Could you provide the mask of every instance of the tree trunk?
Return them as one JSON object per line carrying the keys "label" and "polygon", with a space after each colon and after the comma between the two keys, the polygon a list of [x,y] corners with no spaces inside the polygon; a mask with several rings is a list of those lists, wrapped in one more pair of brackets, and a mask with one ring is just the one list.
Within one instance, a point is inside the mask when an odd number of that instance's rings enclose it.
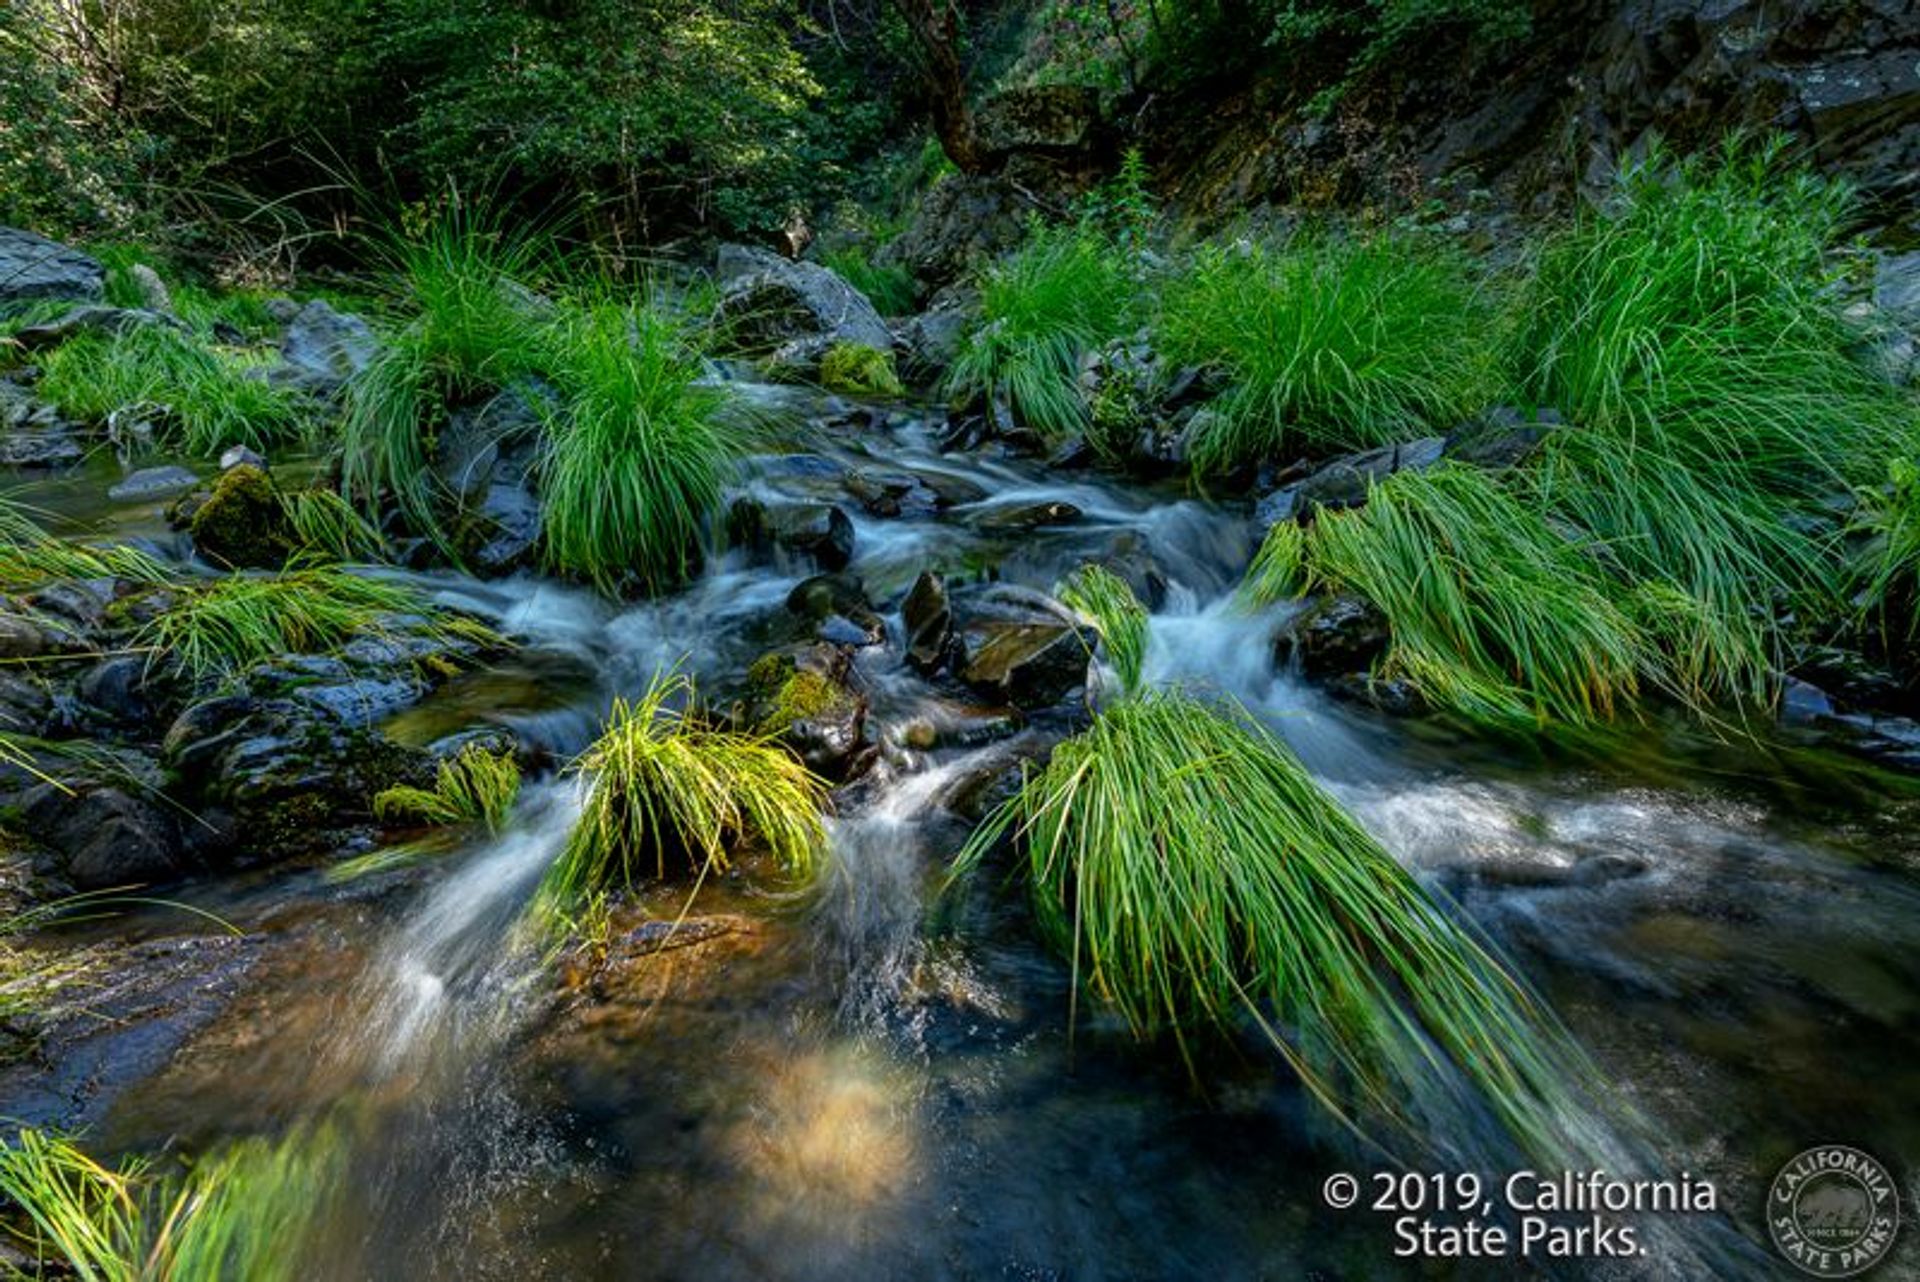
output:
{"label": "tree trunk", "polygon": [[957,7],[951,0],[892,0],[918,45],[923,59],[933,127],[944,152],[957,168],[968,175],[980,172],[985,165],[976,138],[967,98],[965,72],[960,57],[960,37]]}

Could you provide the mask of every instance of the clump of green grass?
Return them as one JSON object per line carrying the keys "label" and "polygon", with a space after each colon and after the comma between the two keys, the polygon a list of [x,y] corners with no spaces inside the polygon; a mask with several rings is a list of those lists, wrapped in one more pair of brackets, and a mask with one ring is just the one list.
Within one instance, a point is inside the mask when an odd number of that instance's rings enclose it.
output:
{"label": "clump of green grass", "polygon": [[1547,245],[1522,312],[1514,354],[1530,397],[1561,409],[1578,427],[1546,440],[1537,467],[1544,504],[1603,543],[1626,575],[1688,604],[1693,626],[1674,639],[1678,647],[1715,652],[1705,674],[1721,695],[1764,702],[1784,643],[1778,621],[1791,606],[1816,615],[1840,613],[1833,589],[1840,579],[1826,503],[1832,496],[1876,482],[1913,434],[1913,411],[1853,359],[1854,333],[1834,307],[1828,258],[1853,206],[1847,188],[1786,164],[1781,146],[1735,142],[1718,155],[1677,162],[1660,155],[1623,173],[1614,199]]}
{"label": "clump of green grass", "polygon": [[1852,531],[1863,546],[1852,559],[1853,595],[1863,626],[1878,632],[1884,644],[1909,641],[1920,635],[1920,466],[1905,457],[1890,460],[1885,485],[1860,492],[1852,520]]}
{"label": "clump of green grass", "polygon": [[1113,704],[1071,740],[976,832],[956,862],[963,874],[1010,832],[1021,837],[1038,927],[1094,995],[1115,1008],[1140,1037],[1169,1032],[1192,1064],[1195,1036],[1255,1025],[1273,1042],[1324,1106],[1365,1132],[1383,1123],[1418,1148],[1443,1148],[1455,1108],[1477,1095],[1514,1136],[1542,1157],[1567,1152],[1562,1039],[1530,993],[1323,791],[1285,745],[1237,711],[1223,711],[1180,692],[1149,692]]}
{"label": "clump of green grass", "polygon": [[297,396],[256,376],[260,359],[216,351],[190,335],[163,325],[142,325],[117,336],[80,334],[43,355],[40,394],[68,415],[97,424],[122,407],[145,404],[165,410],[154,418],[164,431],[164,442],[206,455],[238,442],[262,450],[302,440],[307,424]]}
{"label": "clump of green grass", "polygon": [[807,876],[823,856],[827,842],[822,814],[827,786],[770,739],[720,730],[691,710],[696,692],[684,674],[661,674],[635,701],[615,700],[602,735],[571,767],[587,781],[583,814],[542,884],[542,899],[564,912],[596,892],[628,886],[638,877],[666,878],[670,862],[698,874],[728,866],[730,848],[743,840],[759,841],[792,876]]}
{"label": "clump of green grass", "polygon": [[456,203],[414,235],[395,235],[383,248],[398,308],[410,317],[388,341],[374,361],[348,385],[342,429],[342,494],[374,520],[388,496],[421,532],[439,537],[438,491],[430,465],[435,434],[449,406],[478,400],[532,371],[542,350],[543,309],[525,287],[546,275],[551,252],[548,240],[534,232],[513,230],[481,211]]}
{"label": "clump of green grass", "polygon": [[379,531],[364,516],[336,491],[321,487],[279,492],[278,498],[294,537],[302,550],[315,555],[343,561],[376,559],[384,549],[385,542]]}
{"label": "clump of green grass", "polygon": [[512,752],[493,752],[478,744],[468,746],[449,760],[440,762],[432,789],[397,786],[380,791],[373,799],[373,815],[383,821],[402,820],[435,826],[477,824],[496,834],[503,828],[520,789],[520,772]]}
{"label": "clump of green grass", "polygon": [[1214,367],[1231,381],[1207,429],[1189,445],[1196,471],[1220,471],[1313,449],[1361,449],[1448,426],[1485,406],[1496,372],[1495,313],[1484,286],[1457,255],[1437,244],[1411,235],[1344,237],[1304,234],[1279,245],[1240,242],[1202,247],[1165,285],[1159,327],[1164,353],[1177,363]]}
{"label": "clump of green grass", "polygon": [[1127,331],[1136,316],[1135,297],[1139,285],[1127,260],[1102,236],[1084,227],[1035,228],[1023,248],[987,269],[981,279],[981,323],[971,332],[945,378],[948,393],[960,397],[1006,397],[1019,417],[1046,437],[1059,438],[1085,429],[1089,412],[1078,382],[1082,357]]}
{"label": "clump of green grass", "polygon": [[899,266],[876,266],[861,246],[848,246],[821,254],[820,261],[867,297],[881,315],[889,317],[902,316],[912,311],[915,300],[914,282],[910,273]]}
{"label": "clump of green grass", "polygon": [[345,1174],[345,1149],[331,1130],[299,1131],[276,1143],[259,1138],[243,1141],[200,1161],[183,1173],[166,1172],[138,1157],[111,1168],[90,1157],[70,1139],[27,1127],[0,1149],[0,1191],[22,1209],[29,1226],[21,1235],[23,1244],[42,1263],[56,1262],[87,1282],[206,1282],[241,1277],[269,1282],[303,1277],[302,1241]]}
{"label": "clump of green grass", "polygon": [[1075,570],[1055,591],[1060,601],[1090,621],[1097,631],[1108,658],[1120,680],[1122,694],[1139,688],[1148,641],[1148,613],[1125,581],[1103,566],[1088,563]]}
{"label": "clump of green grass", "polygon": [[556,570],[589,579],[608,591],[633,582],[652,592],[676,586],[699,566],[701,540],[740,444],[723,423],[717,393],[698,384],[700,368],[680,326],[657,308],[606,305],[580,312],[557,324],[549,339],[564,407],[549,419],[538,478],[544,503],[543,547],[547,563]]}
{"label": "clump of green grass", "polygon": [[25,592],[57,580],[117,578],[152,584],[168,583],[175,576],[168,567],[143,551],[128,545],[93,545],[51,536],[15,505],[0,503],[0,591]]}
{"label": "clump of green grass", "polygon": [[181,586],[176,602],[136,633],[135,644],[171,658],[195,679],[222,679],[279,654],[333,654],[359,635],[396,636],[403,620],[410,635],[482,641],[495,639],[482,625],[438,609],[412,589],[325,567],[314,567],[264,575],[233,574],[201,584]]}
{"label": "clump of green grass", "polygon": [[1289,595],[1321,587],[1358,593],[1383,610],[1392,632],[1384,673],[1409,679],[1429,702],[1490,726],[1528,729],[1552,722],[1579,725],[1609,720],[1635,697],[1644,656],[1641,632],[1614,599],[1611,585],[1594,557],[1549,525],[1492,474],[1453,464],[1397,473],[1374,487],[1364,508],[1320,513],[1309,529],[1283,523],[1269,536],[1248,579],[1253,596]]}

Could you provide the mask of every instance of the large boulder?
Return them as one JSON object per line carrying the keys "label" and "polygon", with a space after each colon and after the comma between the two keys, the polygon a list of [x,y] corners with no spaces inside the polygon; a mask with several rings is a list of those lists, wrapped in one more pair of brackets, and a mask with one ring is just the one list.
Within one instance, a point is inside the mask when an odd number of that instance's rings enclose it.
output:
{"label": "large boulder", "polygon": [[879,263],[906,269],[926,294],[960,280],[978,265],[993,260],[1017,247],[1025,237],[1029,220],[1046,210],[1033,194],[1002,175],[951,175],[941,179],[925,194],[908,226],[878,254]]}
{"label": "large boulder", "polygon": [[757,248],[728,243],[719,250],[717,278],[722,290],[713,323],[727,345],[738,351],[764,355],[778,372],[816,373],[825,354],[838,345],[855,344],[884,353],[892,349],[893,335],[867,297],[832,270],[817,263],[790,260]]}
{"label": "large boulder", "polygon": [[335,397],[352,377],[366,368],[379,352],[379,343],[370,326],[356,314],[338,312],[322,299],[307,302],[292,318],[282,340],[279,363],[268,371],[269,381],[324,399]]}
{"label": "large boulder", "polygon": [[23,302],[45,300],[97,302],[105,295],[105,271],[100,263],[86,254],[26,231],[0,226],[0,309]]}

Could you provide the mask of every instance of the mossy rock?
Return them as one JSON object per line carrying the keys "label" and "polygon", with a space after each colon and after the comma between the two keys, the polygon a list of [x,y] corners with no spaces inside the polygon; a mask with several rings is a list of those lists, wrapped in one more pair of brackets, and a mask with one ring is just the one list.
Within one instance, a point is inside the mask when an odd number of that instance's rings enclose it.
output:
{"label": "mossy rock", "polygon": [[899,396],[905,394],[891,354],[857,342],[839,342],[827,349],[821,360],[821,383],[827,390],[857,395],[880,396]]}
{"label": "mossy rock", "polygon": [[192,507],[186,523],[197,550],[204,556],[235,568],[277,568],[283,565],[295,547],[294,535],[271,479],[263,469],[243,463],[224,472],[209,495]]}
{"label": "mossy rock", "polygon": [[792,656],[776,652],[765,656],[751,667],[748,674],[753,693],[754,727],[758,733],[770,735],[784,734],[799,722],[847,715],[858,707],[858,699],[827,675],[798,665]]}

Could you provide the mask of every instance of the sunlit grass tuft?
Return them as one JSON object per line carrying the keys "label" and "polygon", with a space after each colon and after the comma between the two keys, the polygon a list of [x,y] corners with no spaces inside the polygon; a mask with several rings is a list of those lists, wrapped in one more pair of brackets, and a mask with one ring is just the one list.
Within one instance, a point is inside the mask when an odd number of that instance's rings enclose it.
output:
{"label": "sunlit grass tuft", "polygon": [[1359,449],[1447,428],[1484,407],[1496,380],[1496,310],[1464,261],[1440,245],[1409,236],[1344,237],[1303,235],[1278,245],[1239,242],[1204,246],[1168,278],[1159,325],[1164,352],[1176,362],[1215,367],[1229,380],[1229,389],[1190,446],[1194,467],[1202,473],[1288,458],[1310,449]]}
{"label": "sunlit grass tuft", "polygon": [[39,1261],[55,1263],[87,1282],[217,1282],[228,1277],[290,1282],[305,1275],[301,1244],[345,1175],[345,1149],[330,1129],[297,1131],[277,1142],[250,1138],[203,1159],[183,1173],[164,1172],[153,1162],[134,1158],[112,1168],[92,1158],[69,1138],[26,1127],[0,1150],[0,1189],[28,1220],[22,1243]]}
{"label": "sunlit grass tuft", "polygon": [[1078,568],[1056,589],[1059,600],[1094,624],[1108,658],[1120,680],[1121,693],[1131,692],[1139,686],[1148,642],[1148,613],[1126,582],[1107,568],[1089,563]]}
{"label": "sunlit grass tuft", "polygon": [[562,853],[543,881],[543,898],[563,910],[600,890],[623,888],[644,877],[665,878],[671,867],[697,873],[728,866],[730,850],[741,841],[759,842],[793,876],[809,875],[824,855],[826,786],[772,740],[716,729],[693,712],[694,687],[684,675],[661,674],[636,701],[615,700],[601,737],[573,765],[586,787],[583,813]]}
{"label": "sunlit grass tuft", "polygon": [[136,644],[170,658],[196,679],[227,678],[261,661],[284,654],[331,654],[359,636],[396,636],[400,619],[412,620],[407,629],[412,635],[485,642],[497,639],[479,624],[441,610],[412,589],[331,568],[317,567],[264,575],[237,574],[180,588],[177,600],[136,634]]}
{"label": "sunlit grass tuft", "polygon": [[1393,636],[1382,675],[1406,677],[1429,702],[1486,725],[1520,729],[1555,723],[1578,725],[1609,720],[1635,698],[1643,657],[1641,632],[1615,602],[1606,575],[1590,553],[1550,526],[1493,474],[1453,464],[1400,473],[1375,486],[1364,508],[1320,514],[1305,532],[1288,522],[1274,529],[1249,578],[1256,595],[1284,595],[1320,587],[1360,594],[1382,609]]}
{"label": "sunlit grass tuft", "polygon": [[335,490],[319,487],[279,492],[278,498],[300,549],[316,556],[343,561],[361,561],[375,559],[385,550],[385,542],[378,529]]}
{"label": "sunlit grass tuft", "polygon": [[1036,229],[1022,248],[986,270],[980,281],[982,318],[967,339],[946,376],[946,390],[954,396],[1006,397],[1016,414],[1045,437],[1060,438],[1085,428],[1089,411],[1079,385],[1079,364],[1085,355],[1126,331],[1135,316],[1138,285],[1125,256],[1098,234],[1083,228]]}
{"label": "sunlit grass tuft", "polygon": [[214,350],[200,340],[163,325],[143,325],[118,336],[80,334],[43,355],[39,394],[71,417],[100,424],[123,407],[146,405],[162,443],[177,445],[195,454],[210,455],[236,443],[264,450],[302,440],[308,423],[297,396],[264,380],[248,359]]}
{"label": "sunlit grass tuft", "polygon": [[1323,791],[1285,745],[1236,710],[1219,709],[1180,692],[1150,692],[1113,704],[1071,740],[975,833],[956,864],[965,873],[1009,833],[1019,836],[1041,933],[1072,962],[1079,983],[1119,1012],[1138,1036],[1170,1034],[1193,1063],[1197,1037],[1255,1025],[1271,1039],[1315,1096],[1337,1115],[1370,1134],[1383,1124],[1415,1149],[1442,1150],[1453,1138],[1446,1121],[1483,1106],[1536,1155],[1566,1152],[1562,1036],[1523,986]]}
{"label": "sunlit grass tuft", "polygon": [[518,765],[511,752],[493,752],[480,745],[471,745],[450,759],[439,764],[432,789],[397,786],[380,791],[373,799],[374,816],[383,821],[405,821],[431,825],[479,824],[495,834],[503,829],[518,795],[521,780]]}
{"label": "sunlit grass tuft", "polygon": [[579,313],[556,325],[548,336],[563,404],[549,419],[538,479],[544,504],[543,547],[548,566],[612,590],[632,583],[655,592],[678,585],[700,565],[702,539],[740,444],[722,424],[718,393],[697,383],[701,369],[678,324],[655,308],[606,305]]}

